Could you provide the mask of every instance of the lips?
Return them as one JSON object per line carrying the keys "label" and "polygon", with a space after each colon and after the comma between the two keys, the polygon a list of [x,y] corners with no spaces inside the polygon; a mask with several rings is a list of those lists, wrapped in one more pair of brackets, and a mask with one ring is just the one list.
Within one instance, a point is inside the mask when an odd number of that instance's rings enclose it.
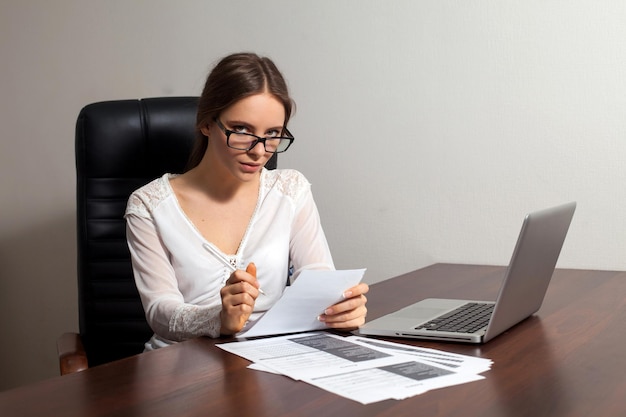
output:
{"label": "lips", "polygon": [[257,171],[258,171],[261,166],[260,164],[250,163],[242,163],[244,162],[240,163],[242,168],[244,172],[253,173]]}

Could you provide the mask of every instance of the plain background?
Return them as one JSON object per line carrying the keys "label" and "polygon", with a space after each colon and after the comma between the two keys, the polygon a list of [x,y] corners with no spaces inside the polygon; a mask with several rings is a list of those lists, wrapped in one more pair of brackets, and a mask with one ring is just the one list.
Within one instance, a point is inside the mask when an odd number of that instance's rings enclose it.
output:
{"label": "plain background", "polygon": [[525,212],[576,199],[579,205],[559,262],[561,268],[626,269],[626,185],[626,3],[620,0],[434,1],[413,0],[253,1],[163,0],[1,0],[0,5],[0,210],[0,390],[58,375],[55,341],[62,332],[77,330],[75,215],[74,128],[77,114],[85,104],[103,100],[199,94],[207,73],[219,58],[231,52],[252,51],[272,57],[287,78],[298,109],[289,128],[297,138],[294,147],[278,161],[280,166],[300,169],[310,180],[338,268],[368,268],[367,281],[371,283],[437,262],[507,264]]}

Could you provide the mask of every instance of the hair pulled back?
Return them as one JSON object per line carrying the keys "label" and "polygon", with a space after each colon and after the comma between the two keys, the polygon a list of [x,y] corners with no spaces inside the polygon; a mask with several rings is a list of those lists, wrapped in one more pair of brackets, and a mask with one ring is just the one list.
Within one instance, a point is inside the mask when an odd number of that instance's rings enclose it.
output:
{"label": "hair pulled back", "polygon": [[271,59],[252,53],[236,53],[225,57],[213,68],[206,81],[202,94],[199,99],[196,123],[196,138],[187,169],[193,168],[199,164],[205,153],[208,143],[208,138],[202,134],[200,129],[208,125],[223,111],[240,100],[253,95],[266,92],[272,95],[283,104],[285,111],[285,118],[283,126],[286,127],[291,115],[294,104],[289,95],[287,85],[282,75]]}

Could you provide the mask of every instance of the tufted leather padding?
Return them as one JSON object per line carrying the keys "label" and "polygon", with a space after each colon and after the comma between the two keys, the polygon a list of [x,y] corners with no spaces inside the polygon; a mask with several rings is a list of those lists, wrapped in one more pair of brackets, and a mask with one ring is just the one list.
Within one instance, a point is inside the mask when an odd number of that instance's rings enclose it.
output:
{"label": "tufted leather padding", "polygon": [[[79,320],[80,333],[90,367],[142,352],[143,345],[153,333],[145,319],[144,312],[135,286],[125,234],[124,212],[129,195],[136,189],[167,172],[179,173],[184,170],[194,141],[197,97],[164,97],[138,100],[105,101],[88,105],[81,110],[76,127],[77,209]],[[275,156],[266,165],[271,169],[276,167]]]}

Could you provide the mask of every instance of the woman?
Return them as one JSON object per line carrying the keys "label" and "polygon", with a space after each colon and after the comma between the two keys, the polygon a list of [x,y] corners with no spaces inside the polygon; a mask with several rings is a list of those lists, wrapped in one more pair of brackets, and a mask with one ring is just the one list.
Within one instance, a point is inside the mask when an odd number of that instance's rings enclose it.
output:
{"label": "woman", "polygon": [[[135,278],[148,321],[155,334],[145,346],[150,350],[192,337],[232,335],[240,331],[248,321],[255,320],[281,297],[291,271],[295,280],[303,269],[335,269],[308,182],[302,174],[294,170],[268,170],[263,167],[273,153],[286,151],[294,139],[286,128],[292,112],[292,104],[284,78],[270,59],[251,54],[233,54],[222,59],[209,75],[199,102],[196,127],[197,139],[188,170],[182,175],[167,174],[134,192],[129,199],[126,213],[128,242],[132,257]],[[354,329],[365,322],[367,286],[363,283],[346,290],[343,301],[331,306],[318,318],[332,329]]]}

